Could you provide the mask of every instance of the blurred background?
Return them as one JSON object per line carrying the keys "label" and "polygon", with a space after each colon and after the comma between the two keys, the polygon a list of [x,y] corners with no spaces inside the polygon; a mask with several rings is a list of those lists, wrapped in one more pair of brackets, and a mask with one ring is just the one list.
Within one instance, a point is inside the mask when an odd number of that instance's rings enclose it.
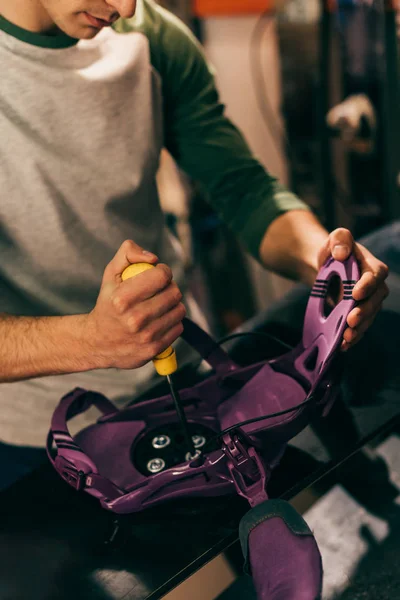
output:
{"label": "blurred background", "polygon": [[[161,0],[160,4],[174,13],[186,23],[204,46],[207,58],[216,70],[217,84],[228,115],[241,130],[255,154],[270,172],[308,203],[329,230],[342,226],[349,227],[356,238],[370,232],[381,225],[399,217],[398,52],[397,24],[398,2],[377,0]],[[170,156],[164,153],[159,174],[160,193],[168,223],[183,245],[194,294],[208,318],[210,329],[216,336],[225,334],[284,294],[293,284],[264,270],[247,255],[214,213],[196,182],[187,180],[179,171]]]}
{"label": "blurred background", "polygon": [[[208,59],[216,71],[217,85],[228,115],[241,130],[255,154],[268,170],[311,206],[328,230],[342,226],[350,228],[356,239],[400,217],[399,189],[400,177],[398,62],[399,2],[387,0],[159,0],[161,4],[184,20],[203,45]],[[221,337],[285,294],[294,284],[265,271],[248,256],[214,213],[196,182],[187,180],[178,170],[169,156],[164,154],[159,175],[160,194],[168,223],[183,245],[194,294],[207,316],[211,332]],[[315,533],[322,552],[325,568],[324,598],[355,597],[381,599],[400,597],[400,590],[385,596],[384,585],[372,590],[365,584],[361,595],[345,595],[350,575],[367,552],[363,533],[366,527],[376,530],[377,539],[384,539],[385,522],[376,520],[340,488],[334,488],[331,493],[317,499],[304,493],[294,500],[294,505],[305,517]],[[167,600],[210,600],[243,597],[236,586],[237,573],[226,555],[221,555],[167,596]],[[396,448],[392,454],[381,453],[391,466],[392,480],[398,481],[399,466],[393,466],[390,458],[399,456],[397,439],[389,442]]]}

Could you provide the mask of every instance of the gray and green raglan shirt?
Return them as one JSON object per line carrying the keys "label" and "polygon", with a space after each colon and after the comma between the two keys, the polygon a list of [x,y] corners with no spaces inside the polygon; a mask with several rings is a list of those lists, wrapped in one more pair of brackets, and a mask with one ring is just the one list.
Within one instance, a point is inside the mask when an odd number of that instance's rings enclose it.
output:
{"label": "gray and green raglan shirt", "polygon": [[[61,33],[55,36],[35,34],[18,28],[0,16],[0,312],[29,316],[78,314],[90,311],[95,304],[105,267],[125,239],[132,239],[171,266],[178,284],[184,289],[183,273],[177,245],[165,226],[155,180],[161,148],[166,146],[183,170],[202,183],[214,208],[239,236],[255,257],[267,226],[283,211],[307,207],[275,182],[255,159],[237,129],[226,119],[215,88],[213,76],[195,39],[176,18],[149,0],[141,0],[134,19],[118,22],[113,29],[102,30],[94,39],[77,41]],[[77,385],[102,392],[118,403],[130,398],[137,384],[154,369],[130,371],[108,370],[33,379],[29,381],[0,385],[0,440],[23,444],[43,444],[52,412],[62,395]]]}

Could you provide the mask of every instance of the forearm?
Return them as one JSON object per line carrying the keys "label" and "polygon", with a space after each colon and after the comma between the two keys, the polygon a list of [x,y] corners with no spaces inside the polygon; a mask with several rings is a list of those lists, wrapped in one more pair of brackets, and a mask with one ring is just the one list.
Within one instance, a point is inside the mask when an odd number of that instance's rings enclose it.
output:
{"label": "forearm", "polygon": [[0,314],[0,383],[15,381],[50,375],[56,375],[89,370],[93,367],[90,349],[86,337],[86,315],[80,315],[57,317],[17,317],[4,314]]}
{"label": "forearm", "polygon": [[318,252],[325,242],[329,234],[310,211],[294,210],[285,213],[274,220],[268,228],[260,245],[260,257],[262,262],[267,269],[285,277],[312,285],[318,271]]}

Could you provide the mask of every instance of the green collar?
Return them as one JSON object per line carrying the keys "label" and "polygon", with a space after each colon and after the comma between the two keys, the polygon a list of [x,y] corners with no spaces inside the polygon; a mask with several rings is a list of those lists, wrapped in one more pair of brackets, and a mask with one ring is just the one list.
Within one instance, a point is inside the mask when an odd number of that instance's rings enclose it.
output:
{"label": "green collar", "polygon": [[2,30],[14,37],[26,43],[36,46],[47,48],[59,49],[66,48],[76,45],[79,40],[71,37],[61,31],[54,35],[48,35],[32,32],[24,29],[10,22],[0,15],[0,30]]}

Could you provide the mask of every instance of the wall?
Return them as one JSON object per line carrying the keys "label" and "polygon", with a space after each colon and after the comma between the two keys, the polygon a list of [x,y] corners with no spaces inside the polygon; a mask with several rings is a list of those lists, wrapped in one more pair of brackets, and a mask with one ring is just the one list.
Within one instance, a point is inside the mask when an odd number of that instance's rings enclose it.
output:
{"label": "wall", "polygon": [[[256,99],[250,66],[250,44],[258,16],[242,16],[240,17],[222,17],[208,18],[204,20],[204,44],[207,55],[217,70],[217,82],[221,97],[227,108],[227,114],[243,132],[250,146],[258,158],[271,173],[285,183],[287,182],[287,164],[284,156],[262,118]],[[277,45],[276,23],[273,21],[267,25],[260,52],[262,56],[266,83],[264,93],[268,95],[279,130],[282,126],[279,113],[281,87],[279,57]],[[251,270],[260,308],[264,308],[290,288],[292,284],[281,278],[266,272],[252,259],[250,259]]]}

